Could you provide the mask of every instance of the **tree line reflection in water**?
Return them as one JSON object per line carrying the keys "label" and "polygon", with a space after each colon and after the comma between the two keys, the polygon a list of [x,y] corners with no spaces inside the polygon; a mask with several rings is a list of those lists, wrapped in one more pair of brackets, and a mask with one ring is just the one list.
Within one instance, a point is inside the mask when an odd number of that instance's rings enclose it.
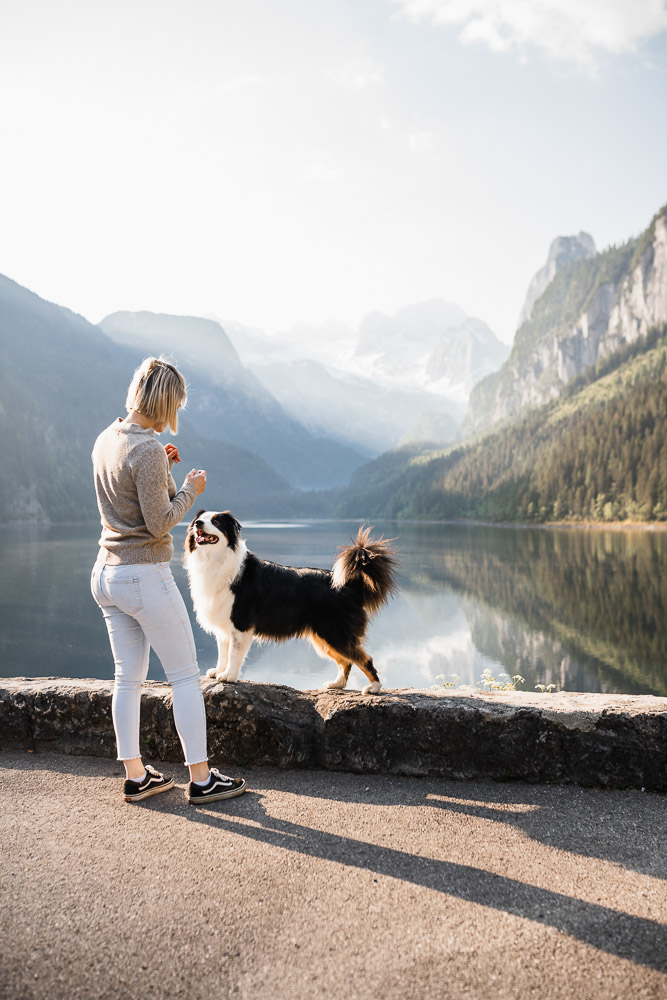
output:
{"label": "tree line reflection in water", "polygon": [[[553,684],[564,690],[667,695],[667,532],[501,527],[394,522],[376,525],[376,532],[395,538],[400,560],[400,594],[373,621],[367,643],[386,687],[431,687],[439,674],[458,673],[462,684],[476,684],[485,668],[524,676],[523,690],[532,692],[536,684]],[[89,574],[97,552],[97,528],[93,526],[0,532],[0,675],[111,677],[114,669],[103,620],[89,592]],[[245,533],[249,547],[262,557],[293,565],[330,567],[337,551],[356,530],[357,524],[336,522],[267,525],[248,523]],[[330,664],[319,659],[305,641],[253,646],[244,671],[244,679],[289,684],[302,689],[319,687],[336,675]],[[201,672],[215,663],[216,651],[214,639],[202,632],[192,616]],[[186,578],[178,555],[184,529],[176,529],[173,572],[190,608]],[[163,678],[161,667],[152,655],[149,678]],[[354,669],[350,679],[352,687],[362,686],[363,676]]]}
{"label": "tree line reflection in water", "polygon": [[536,683],[554,683],[560,689],[667,695],[667,533],[629,530],[533,529],[453,525],[443,533],[443,525],[411,524],[400,529],[413,554],[402,585],[409,590],[424,593],[433,588],[450,587],[461,599],[476,650],[504,668],[511,675],[518,673],[526,678],[524,690],[533,690]]}

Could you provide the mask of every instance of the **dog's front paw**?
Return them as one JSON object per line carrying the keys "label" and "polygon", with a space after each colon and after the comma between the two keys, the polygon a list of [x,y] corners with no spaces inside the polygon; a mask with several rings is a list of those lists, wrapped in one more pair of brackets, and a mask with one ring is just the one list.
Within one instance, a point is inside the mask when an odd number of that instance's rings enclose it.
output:
{"label": "dog's front paw", "polygon": [[369,694],[379,694],[382,690],[382,685],[380,681],[376,681],[367,686],[363,689],[362,694],[366,695]]}
{"label": "dog's front paw", "polygon": [[206,676],[218,682],[233,682],[234,678],[231,678],[227,673],[226,669],[220,670],[216,668],[212,668],[206,672]]}

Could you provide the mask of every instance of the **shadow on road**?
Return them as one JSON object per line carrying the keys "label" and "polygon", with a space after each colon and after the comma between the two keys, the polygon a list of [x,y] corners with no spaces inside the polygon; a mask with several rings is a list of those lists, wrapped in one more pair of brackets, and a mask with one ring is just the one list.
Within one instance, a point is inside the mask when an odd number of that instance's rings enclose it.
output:
{"label": "shadow on road", "polygon": [[245,799],[251,798],[253,819],[259,818],[259,825],[251,826],[211,806],[207,811],[193,808],[186,813],[187,820],[305,855],[363,869],[394,878],[550,926],[600,950],[659,971],[667,971],[667,926],[650,920],[637,917],[466,865],[423,857],[303,826],[269,816],[258,793],[246,793]]}
{"label": "shadow on road", "polygon": [[[654,878],[667,879],[667,826],[665,822],[665,797],[659,793],[643,793],[637,790],[584,789],[570,785],[541,785],[480,779],[460,781],[387,775],[363,775],[314,769],[282,771],[270,768],[239,768],[253,786],[253,775],[264,789],[332,801],[384,806],[398,805],[418,808],[425,806],[507,824],[539,843],[585,857],[598,858]],[[124,773],[120,762],[101,758],[36,753],[27,754],[33,768],[89,777],[116,775],[120,781]],[[181,765],[156,761],[156,766],[174,774],[176,781],[185,781],[186,771]],[[143,803],[159,810],[166,808],[167,802],[161,797]],[[627,832],[630,825],[637,832],[632,836]],[[0,752],[0,772],[4,765]]]}
{"label": "shadow on road", "polygon": [[[262,772],[262,787],[311,797],[373,805],[429,806],[435,808],[507,824],[539,843],[585,857],[598,858],[654,878],[667,879],[667,825],[665,821],[665,797],[659,793],[643,793],[638,790],[583,789],[572,785],[536,785],[517,781],[505,782],[480,779],[460,781],[424,778],[414,779],[388,775],[348,775],[346,783],[336,782],[337,772],[293,772]],[[636,830],[634,838],[628,836],[627,828],[631,823]]]}
{"label": "shadow on road", "polygon": [[[432,808],[508,824],[537,841],[572,853],[613,862],[654,877],[665,877],[664,797],[636,792],[585,790],[569,786],[536,786],[486,781],[462,782],[397,777],[355,775],[324,771],[290,771],[256,768],[247,773],[249,784],[291,795],[388,807]],[[656,970],[667,972],[667,929],[665,925],[469,865],[427,857],[320,830],[272,816],[265,807],[263,794],[249,791],[239,799],[212,804],[205,809],[185,806],[181,795],[160,795],[124,809],[141,809],[174,814],[178,818],[303,855],[369,871],[553,927],[571,937],[603,951]],[[80,781],[121,782],[122,766],[106,759],[29,755],[30,769],[77,775]],[[164,765],[176,773],[176,781],[185,779],[185,770]],[[14,764],[9,760],[0,755],[0,769]]]}

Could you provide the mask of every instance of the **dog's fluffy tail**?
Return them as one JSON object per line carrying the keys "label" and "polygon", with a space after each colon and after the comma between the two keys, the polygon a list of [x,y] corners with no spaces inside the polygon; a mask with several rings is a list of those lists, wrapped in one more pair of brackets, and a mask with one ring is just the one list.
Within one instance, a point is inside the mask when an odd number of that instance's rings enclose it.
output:
{"label": "dog's fluffy tail", "polygon": [[371,537],[372,528],[363,526],[359,530],[355,544],[341,549],[332,569],[332,582],[334,587],[339,589],[355,581],[362,583],[363,593],[362,603],[365,610],[372,614],[380,608],[398,589],[395,577],[397,561],[395,552],[391,547],[391,540],[382,538],[375,540]]}

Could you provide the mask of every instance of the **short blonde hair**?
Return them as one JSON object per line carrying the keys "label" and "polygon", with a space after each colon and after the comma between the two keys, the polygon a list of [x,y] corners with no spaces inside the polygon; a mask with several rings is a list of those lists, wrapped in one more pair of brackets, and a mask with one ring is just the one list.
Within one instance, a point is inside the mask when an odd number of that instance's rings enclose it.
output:
{"label": "short blonde hair", "polygon": [[183,375],[164,356],[158,358],[150,357],[145,359],[135,371],[127,393],[126,408],[128,413],[134,409],[155,422],[168,424],[174,434],[178,432],[178,410],[185,407],[187,400],[187,387]]}

